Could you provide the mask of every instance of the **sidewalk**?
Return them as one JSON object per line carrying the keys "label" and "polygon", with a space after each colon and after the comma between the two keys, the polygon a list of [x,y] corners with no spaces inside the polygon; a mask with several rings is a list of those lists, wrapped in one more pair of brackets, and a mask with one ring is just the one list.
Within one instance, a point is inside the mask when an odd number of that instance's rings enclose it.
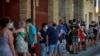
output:
{"label": "sidewalk", "polygon": [[97,46],[95,46],[87,48],[87,50],[86,51],[82,51],[77,54],[78,55],[74,54],[68,54],[65,56],[89,56],[95,52],[99,50],[100,50],[100,43],[98,43]]}

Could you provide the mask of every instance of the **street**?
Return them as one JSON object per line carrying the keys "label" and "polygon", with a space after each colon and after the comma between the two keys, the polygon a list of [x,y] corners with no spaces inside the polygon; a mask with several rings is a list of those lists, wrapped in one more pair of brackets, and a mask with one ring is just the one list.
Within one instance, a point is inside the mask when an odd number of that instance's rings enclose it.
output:
{"label": "street", "polygon": [[90,56],[100,56],[100,50],[98,51],[97,51],[92,55]]}

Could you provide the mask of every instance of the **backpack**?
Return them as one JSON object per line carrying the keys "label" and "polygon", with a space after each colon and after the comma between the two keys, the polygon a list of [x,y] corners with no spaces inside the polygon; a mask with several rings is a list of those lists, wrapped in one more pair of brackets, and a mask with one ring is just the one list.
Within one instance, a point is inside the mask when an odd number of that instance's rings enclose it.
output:
{"label": "backpack", "polygon": [[72,35],[73,36],[78,36],[78,25],[74,24],[72,26],[72,31],[71,29]]}
{"label": "backpack", "polygon": [[89,29],[89,37],[94,37],[93,30],[93,28],[91,26]]}

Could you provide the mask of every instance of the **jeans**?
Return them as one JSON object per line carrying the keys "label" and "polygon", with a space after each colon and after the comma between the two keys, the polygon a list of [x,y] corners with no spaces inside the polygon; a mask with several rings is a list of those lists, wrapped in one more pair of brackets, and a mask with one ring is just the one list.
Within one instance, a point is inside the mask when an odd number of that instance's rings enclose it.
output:
{"label": "jeans", "polygon": [[41,56],[47,56],[46,53],[46,44],[45,43],[41,43]]}

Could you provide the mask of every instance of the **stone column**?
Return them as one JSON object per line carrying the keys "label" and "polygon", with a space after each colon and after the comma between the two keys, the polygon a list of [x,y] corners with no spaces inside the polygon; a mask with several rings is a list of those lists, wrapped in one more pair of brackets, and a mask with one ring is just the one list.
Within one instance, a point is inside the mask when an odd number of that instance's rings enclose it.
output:
{"label": "stone column", "polygon": [[65,12],[66,10],[65,17],[66,23],[68,23],[68,21],[73,19],[73,15],[74,11],[73,13],[74,9],[73,11],[74,8],[73,7],[74,3],[73,5],[73,0],[65,0]]}
{"label": "stone column", "polygon": [[58,0],[48,0],[48,22],[51,23],[49,22],[54,21],[58,22],[59,18],[59,14],[58,16],[59,12],[58,14],[58,7],[59,9],[58,4]]}
{"label": "stone column", "polygon": [[20,20],[25,20],[29,18],[30,18],[31,14],[30,1],[31,0],[19,0],[19,12]]}

